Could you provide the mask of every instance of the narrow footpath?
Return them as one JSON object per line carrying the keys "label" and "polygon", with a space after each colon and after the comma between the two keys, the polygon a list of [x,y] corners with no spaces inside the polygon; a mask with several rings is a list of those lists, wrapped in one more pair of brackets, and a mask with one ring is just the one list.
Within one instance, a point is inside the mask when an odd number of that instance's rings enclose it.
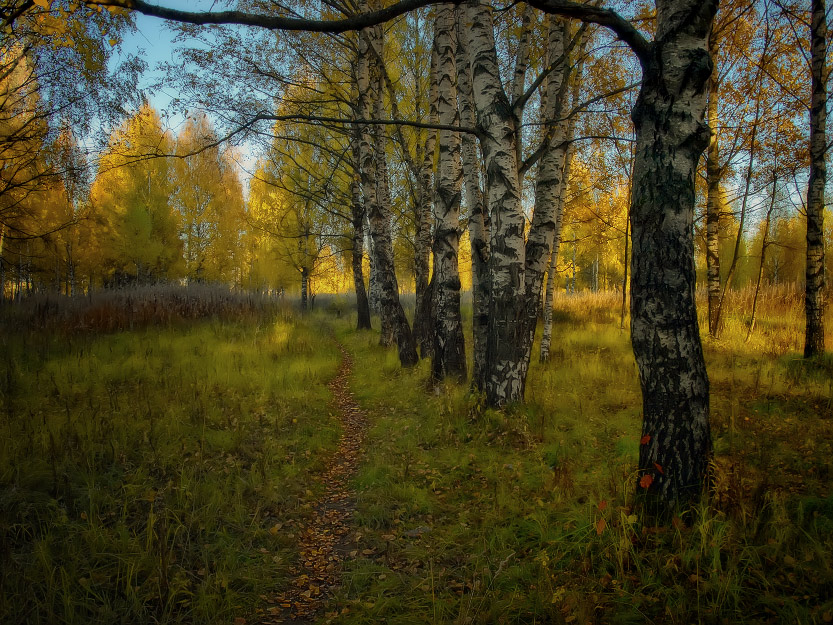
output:
{"label": "narrow footpath", "polygon": [[366,417],[349,392],[349,378],[352,368],[352,356],[339,341],[342,358],[338,372],[329,385],[342,429],[338,450],[319,479],[327,486],[323,496],[313,504],[314,513],[308,524],[299,530],[299,562],[289,569],[293,577],[287,590],[271,598],[272,607],[263,621],[265,625],[297,625],[313,623],[323,613],[323,609],[333,590],[340,585],[340,574],[344,556],[349,550],[347,535],[350,529],[350,520],[356,505],[349,483],[356,471],[362,453],[367,427]]}

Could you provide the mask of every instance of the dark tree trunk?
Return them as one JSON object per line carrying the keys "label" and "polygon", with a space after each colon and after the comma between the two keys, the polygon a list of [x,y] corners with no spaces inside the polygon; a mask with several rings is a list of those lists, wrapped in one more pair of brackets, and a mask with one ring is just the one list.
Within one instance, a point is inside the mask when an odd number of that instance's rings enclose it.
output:
{"label": "dark tree trunk", "polygon": [[364,209],[361,197],[361,186],[358,179],[354,179],[352,186],[352,197],[351,214],[353,228],[352,269],[357,309],[357,329],[371,329],[371,318],[369,304],[364,280],[363,267],[364,221]]}
{"label": "dark tree trunk", "polygon": [[812,87],[810,117],[810,174],[807,197],[807,232],[805,304],[806,324],[804,355],[806,359],[821,354],[825,351],[824,318],[825,305],[824,298],[824,227],[823,223],[824,201],[824,189],[826,182],[826,107],[827,103],[826,80],[826,33],[827,35],[825,0],[811,0],[811,61]]}
{"label": "dark tree trunk", "polygon": [[[706,257],[707,273],[709,334],[715,338],[718,334],[720,291],[719,233],[721,198],[721,168],[719,162],[719,147],[717,130],[718,114],[718,92],[719,80],[718,71],[715,66],[708,81],[708,96],[707,115],[711,133],[706,157],[707,191],[706,216]],[[717,35],[713,29],[709,41],[709,52],[714,64],[717,57]]]}
{"label": "dark tree trunk", "polygon": [[712,66],[707,48],[707,39],[717,3],[697,0],[658,0],[657,40],[642,55],[643,79],[640,94],[632,114],[637,136],[631,211],[632,245],[631,322],[632,342],[643,394],[643,425],[639,464],[639,490],[650,505],[662,511],[700,495],[712,450],[709,417],[709,385],[701,344],[695,304],[695,275],[693,233],[696,166],[711,136],[704,120],[706,105],[706,86]]}
{"label": "dark tree trunk", "polygon": [[308,297],[309,275],[309,271],[307,267],[301,267],[301,307],[304,311],[308,310]]}

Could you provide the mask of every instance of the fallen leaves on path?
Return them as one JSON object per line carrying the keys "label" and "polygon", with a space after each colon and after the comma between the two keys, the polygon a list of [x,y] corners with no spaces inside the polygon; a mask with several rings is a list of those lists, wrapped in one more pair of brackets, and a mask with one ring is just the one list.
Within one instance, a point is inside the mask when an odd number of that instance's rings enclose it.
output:
{"label": "fallen leaves on path", "polygon": [[337,410],[337,416],[342,426],[342,433],[337,453],[327,466],[321,480],[327,487],[321,498],[313,503],[313,517],[299,532],[299,562],[289,570],[293,576],[288,589],[267,599],[270,604],[264,624],[297,624],[313,622],[315,616],[323,607],[333,588],[338,586],[343,557],[349,553],[347,536],[354,505],[348,483],[355,473],[362,451],[367,425],[365,416],[349,392],[349,378],[353,360],[344,346],[338,344],[343,356],[338,373],[329,385]]}

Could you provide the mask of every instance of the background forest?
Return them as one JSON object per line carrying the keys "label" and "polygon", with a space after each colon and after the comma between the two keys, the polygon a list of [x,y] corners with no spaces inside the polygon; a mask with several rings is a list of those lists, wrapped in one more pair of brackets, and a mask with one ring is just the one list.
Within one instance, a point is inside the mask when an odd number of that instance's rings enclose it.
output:
{"label": "background forest", "polygon": [[[833,622],[833,496],[831,489],[833,362],[829,354],[833,221],[825,204],[830,17],[823,0],[614,0],[602,3],[532,0],[526,3],[315,1],[282,4],[268,0],[150,4],[140,0],[10,0],[0,4],[0,524],[0,622],[77,622],[608,623]],[[146,89],[147,62],[124,42],[151,18],[171,32],[175,47]]]}

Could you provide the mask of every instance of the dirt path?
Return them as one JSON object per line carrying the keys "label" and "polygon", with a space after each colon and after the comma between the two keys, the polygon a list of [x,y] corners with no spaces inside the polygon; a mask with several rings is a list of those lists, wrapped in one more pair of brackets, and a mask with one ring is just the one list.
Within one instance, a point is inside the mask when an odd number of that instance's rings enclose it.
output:
{"label": "dirt path", "polygon": [[349,378],[352,367],[352,357],[342,344],[337,343],[343,357],[338,372],[329,385],[343,430],[338,449],[320,479],[327,486],[324,495],[313,504],[314,511],[312,519],[299,532],[300,561],[289,570],[293,576],[288,590],[273,597],[274,605],[262,623],[270,625],[279,623],[288,625],[313,623],[340,582],[340,575],[343,558],[349,549],[347,535],[355,503],[347,484],[355,474],[363,448],[367,424],[365,416],[349,392]]}

